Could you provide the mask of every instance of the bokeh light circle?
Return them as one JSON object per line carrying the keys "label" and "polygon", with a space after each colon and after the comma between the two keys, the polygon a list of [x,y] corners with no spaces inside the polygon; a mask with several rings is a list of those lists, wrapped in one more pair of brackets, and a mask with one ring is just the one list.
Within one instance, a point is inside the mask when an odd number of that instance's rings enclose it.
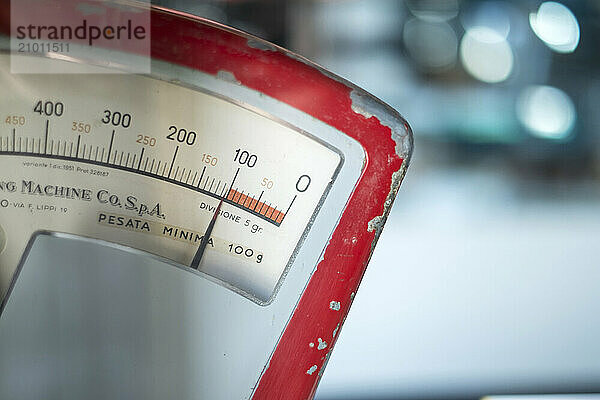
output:
{"label": "bokeh light circle", "polygon": [[470,28],[465,32],[460,45],[460,54],[461,60],[467,72],[477,79],[489,83],[497,83],[506,80],[510,75],[514,67],[514,58],[512,50],[506,38],[502,35],[490,28],[481,26]]}
{"label": "bokeh light circle", "polygon": [[541,138],[559,140],[567,138],[570,134],[574,125],[576,118],[576,111],[573,102],[565,92],[555,87],[542,85],[526,87],[519,96],[517,103],[517,116],[519,120],[529,131],[533,135]]}
{"label": "bokeh light circle", "polygon": [[565,6],[556,2],[543,2],[540,6],[537,12],[529,14],[529,22],[532,29],[539,39],[543,41],[548,47],[557,52],[562,53],[568,53],[572,52],[577,48],[580,38],[580,29],[578,21],[572,12]]}

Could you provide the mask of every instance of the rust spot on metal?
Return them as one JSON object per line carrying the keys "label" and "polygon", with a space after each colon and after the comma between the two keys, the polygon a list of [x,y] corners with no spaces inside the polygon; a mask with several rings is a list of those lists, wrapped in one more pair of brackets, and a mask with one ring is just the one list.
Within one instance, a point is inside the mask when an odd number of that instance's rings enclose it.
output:
{"label": "rust spot on metal", "polygon": [[228,82],[233,83],[237,85],[241,85],[241,81],[237,80],[235,76],[232,72],[224,70],[219,70],[216,76],[217,76],[218,79]]}
{"label": "rust spot on metal", "polygon": [[350,96],[352,103],[351,107],[354,112],[368,119],[373,118],[377,118],[381,124],[389,128],[391,132],[391,137],[396,144],[395,151],[398,156],[403,159],[401,167],[392,174],[392,180],[389,193],[384,203],[383,213],[370,220],[367,225],[367,231],[376,233],[376,237],[372,244],[374,246],[386,221],[389,211],[396,196],[409,162],[413,146],[413,141],[409,126],[403,118],[394,110],[388,109],[386,105],[379,102],[369,95],[357,89],[351,91]]}
{"label": "rust spot on metal", "polygon": [[326,342],[321,339],[323,338],[318,338],[318,344],[317,348],[318,350],[322,350],[326,348],[327,347],[327,343]]}
{"label": "rust spot on metal", "polygon": [[377,120],[384,126],[390,128],[392,138],[396,144],[395,151],[400,158],[407,161],[410,156],[413,145],[412,135],[406,134],[407,130],[410,134],[410,129],[407,123],[399,113],[384,104],[379,102],[374,98],[361,90],[353,89],[350,93],[350,98],[352,102],[351,109],[356,113],[363,116],[368,119],[377,115]]}
{"label": "rust spot on metal", "polygon": [[260,50],[277,52],[277,50],[276,46],[266,41],[256,38],[249,38],[247,42],[248,47],[249,47]]}

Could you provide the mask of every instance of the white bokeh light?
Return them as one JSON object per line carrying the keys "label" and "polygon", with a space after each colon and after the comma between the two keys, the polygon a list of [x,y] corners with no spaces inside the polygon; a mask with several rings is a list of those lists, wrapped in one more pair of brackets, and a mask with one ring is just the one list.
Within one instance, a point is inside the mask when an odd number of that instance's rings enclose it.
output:
{"label": "white bokeh light", "polygon": [[479,26],[467,29],[461,41],[460,48],[460,54],[461,60],[466,70],[474,77],[482,81],[490,83],[497,83],[506,80],[510,75],[514,66],[514,58],[512,50],[509,44],[504,36],[490,28],[482,26]]}
{"label": "white bokeh light", "polygon": [[576,119],[576,112],[573,102],[565,92],[557,88],[550,86],[540,86],[528,86],[521,93],[517,102],[517,116],[520,121],[534,136],[542,138],[559,140],[567,138],[571,132]]}
{"label": "white bokeh light", "polygon": [[572,52],[577,48],[580,38],[580,30],[578,22],[573,13],[565,6],[556,2],[543,2],[540,6],[537,12],[529,14],[529,22],[531,27],[534,32],[548,47],[557,52],[562,53],[568,53]]}

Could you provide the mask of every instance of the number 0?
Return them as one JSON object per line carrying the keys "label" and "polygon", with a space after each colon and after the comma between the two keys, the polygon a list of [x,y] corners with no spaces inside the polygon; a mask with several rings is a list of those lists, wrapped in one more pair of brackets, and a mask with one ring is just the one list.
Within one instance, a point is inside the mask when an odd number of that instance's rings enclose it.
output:
{"label": "number 0", "polygon": [[305,192],[309,188],[311,183],[311,179],[310,176],[306,175],[301,175],[296,184],[296,188],[300,193]]}

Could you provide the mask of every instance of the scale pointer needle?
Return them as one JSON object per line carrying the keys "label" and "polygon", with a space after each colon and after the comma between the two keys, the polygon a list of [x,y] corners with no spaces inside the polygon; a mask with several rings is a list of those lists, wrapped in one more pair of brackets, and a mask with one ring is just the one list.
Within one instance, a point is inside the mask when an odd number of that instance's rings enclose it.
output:
{"label": "scale pointer needle", "polygon": [[194,269],[198,269],[200,263],[207,246],[213,229],[215,224],[224,199],[222,197],[210,222],[194,257],[190,267]]}

